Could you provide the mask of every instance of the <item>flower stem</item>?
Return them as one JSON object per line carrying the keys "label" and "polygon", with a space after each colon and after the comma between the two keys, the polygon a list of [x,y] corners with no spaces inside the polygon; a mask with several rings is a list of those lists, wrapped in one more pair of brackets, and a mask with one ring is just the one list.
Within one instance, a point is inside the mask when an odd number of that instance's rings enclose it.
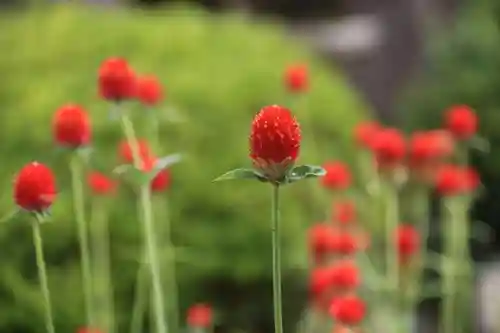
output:
{"label": "flower stem", "polygon": [[[147,254],[147,262],[150,268],[152,288],[154,292],[154,307],[156,323],[156,329],[157,333],[167,333],[167,328],[165,318],[165,310],[159,265],[153,218],[152,209],[150,184],[148,183],[141,186],[139,192],[139,201],[142,208],[145,243],[145,250]],[[127,115],[123,112],[120,112],[121,117],[122,127],[126,137],[131,147],[135,167],[141,169],[141,163],[138,145],[133,125]]]}
{"label": "flower stem", "polygon": [[[443,199],[447,201],[448,217],[444,222],[446,223],[446,229],[444,241],[444,259],[442,264],[443,288],[442,311],[442,333],[456,333],[454,329],[454,314],[456,290],[455,283],[455,263],[458,258],[456,258],[457,243],[458,237],[457,231],[458,223],[454,205],[455,198],[450,198],[448,199]],[[448,261],[453,262],[453,267],[450,267]]]}
{"label": "flower stem", "polygon": [[92,279],[90,263],[89,245],[87,224],[85,219],[84,210],[84,202],[82,178],[81,166],[78,154],[73,154],[70,164],[72,183],[73,199],[74,211],[77,224],[80,250],[81,254],[81,269],[84,297],[86,320],[87,325],[92,327],[94,324],[94,316],[91,298],[93,294],[92,289]]}
{"label": "flower stem", "polygon": [[149,275],[148,272],[148,268],[146,262],[141,262],[137,274],[137,283],[135,291],[134,306],[133,305],[131,324],[131,333],[141,333],[143,330],[144,318],[145,310],[146,312],[147,299],[149,288],[148,279]]}
{"label": "flower stem", "polygon": [[90,238],[92,244],[93,256],[91,262],[93,264],[94,284],[94,303],[96,318],[96,325],[108,333],[114,333],[114,310],[113,293],[111,279],[110,254],[109,233],[109,222],[105,212],[105,209],[99,199],[95,199],[92,203],[92,208],[89,228],[91,237]]}
{"label": "flower stem", "polygon": [[395,288],[396,293],[398,291],[399,283],[399,272],[398,253],[395,247],[394,236],[395,231],[399,223],[399,207],[398,188],[392,183],[387,183],[386,206],[386,223],[385,227],[386,235],[386,258],[387,280],[389,288]]}
{"label": "flower stem", "polygon": [[273,270],[273,290],[274,312],[275,333],[283,333],[282,314],[281,284],[281,269],[280,246],[279,210],[279,185],[273,185],[272,208],[272,248]]}
{"label": "flower stem", "polygon": [[45,311],[45,324],[47,333],[55,333],[52,314],[52,310],[50,297],[50,293],[48,285],[45,263],[43,251],[43,243],[41,235],[40,226],[40,221],[35,221],[32,228],[33,234],[33,242],[35,247],[36,255],[36,260],[41,288],[43,299]]}

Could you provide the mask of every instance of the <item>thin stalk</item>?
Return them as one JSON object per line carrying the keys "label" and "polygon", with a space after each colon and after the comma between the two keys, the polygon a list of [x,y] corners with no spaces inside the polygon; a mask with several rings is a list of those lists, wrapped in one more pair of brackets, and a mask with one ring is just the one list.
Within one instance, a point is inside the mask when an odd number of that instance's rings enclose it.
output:
{"label": "thin stalk", "polygon": [[91,298],[93,294],[92,289],[92,279],[90,261],[90,256],[88,234],[88,228],[84,212],[84,201],[81,166],[78,154],[73,155],[70,164],[72,182],[73,200],[74,210],[78,231],[79,242],[81,257],[81,269],[84,297],[86,320],[87,325],[91,327],[94,325],[94,316]]}
{"label": "thin stalk", "polygon": [[114,312],[113,291],[111,279],[110,248],[109,235],[110,237],[108,218],[100,200],[96,198],[92,203],[91,217],[89,229],[90,229],[93,256],[91,262],[93,265],[92,269],[94,276],[94,307],[96,315],[96,322],[97,326],[102,328],[105,332],[114,333]]}
{"label": "thin stalk", "polygon": [[399,285],[399,271],[398,254],[395,248],[394,238],[394,234],[399,222],[399,205],[398,190],[395,184],[389,183],[387,184],[386,203],[386,221],[385,226],[386,236],[386,258],[387,280],[389,288],[394,288],[397,292]]}
{"label": "thin stalk", "polygon": [[46,268],[45,263],[43,249],[43,243],[40,228],[40,221],[36,221],[32,223],[33,238],[33,242],[35,247],[37,268],[38,268],[38,274],[40,282],[43,299],[45,314],[45,324],[47,333],[55,333],[54,323],[53,322],[52,309],[50,297],[50,293],[48,285]]}
{"label": "thin stalk", "polygon": [[280,246],[279,210],[279,185],[273,185],[272,206],[272,244],[273,278],[273,290],[274,312],[274,317],[275,333],[283,333],[282,315],[281,282],[281,269]]}
{"label": "thin stalk", "polygon": [[[141,333],[143,330],[144,319],[144,315],[146,311],[147,305],[147,297],[149,289],[148,278],[149,276],[148,271],[147,262],[141,262],[140,266],[137,273],[137,286],[136,284],[134,303],[132,313],[131,326],[130,333]],[[152,293],[150,297],[153,297]]]}
{"label": "thin stalk", "polygon": [[[446,229],[444,241],[444,259],[442,264],[443,284],[442,315],[442,333],[456,333],[454,325],[455,320],[454,315],[455,303],[456,299],[455,272],[454,266],[456,262],[456,255],[457,245],[461,245],[457,241],[459,236],[457,233],[459,227],[455,214],[455,208],[453,202],[455,198],[445,199],[449,203],[448,208],[449,217],[446,221]],[[447,263],[448,260],[453,263],[453,267],[450,267]]]}
{"label": "thin stalk", "polygon": [[[153,220],[150,185],[149,183],[141,186],[139,192],[139,201],[142,208],[145,243],[145,249],[147,254],[151,277],[152,288],[154,292],[154,306],[156,327],[157,333],[167,333],[167,328],[165,318],[165,310],[161,280],[161,275],[159,265]],[[120,112],[122,127],[126,137],[131,147],[135,167],[141,169],[141,163],[137,141],[133,125],[127,115],[123,112]]]}

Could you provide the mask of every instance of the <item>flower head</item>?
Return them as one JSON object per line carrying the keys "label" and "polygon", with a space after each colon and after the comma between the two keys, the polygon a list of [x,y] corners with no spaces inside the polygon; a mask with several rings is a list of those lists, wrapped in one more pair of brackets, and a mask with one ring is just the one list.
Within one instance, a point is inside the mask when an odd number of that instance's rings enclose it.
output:
{"label": "flower head", "polygon": [[152,192],[161,192],[166,190],[169,188],[171,181],[171,177],[170,173],[168,169],[163,169],[155,176],[151,182],[151,188]]}
{"label": "flower head", "polygon": [[366,313],[366,306],[364,301],[357,296],[353,295],[343,296],[334,299],[331,304],[330,309],[330,313],[333,318],[337,321],[343,324],[350,325],[356,325],[360,323],[364,318]]}
{"label": "flower head", "polygon": [[107,195],[115,192],[118,184],[113,180],[101,173],[93,171],[89,174],[87,178],[88,185],[90,189],[94,195]]}
{"label": "flower head", "polygon": [[436,188],[441,195],[448,196],[458,195],[474,191],[479,186],[480,182],[479,176],[475,170],[471,168],[464,168],[454,165],[444,165],[439,171],[436,180]]}
{"label": "flower head", "polygon": [[476,133],[478,124],[477,116],[472,108],[468,106],[464,105],[456,105],[458,106],[453,106],[446,111],[445,116],[445,125],[448,130],[452,133],[455,138],[465,140],[470,138]]}
{"label": "flower head", "polygon": [[212,322],[212,309],[208,304],[196,304],[190,307],[187,312],[187,324],[191,327],[207,328],[207,327],[211,326]]}
{"label": "flower head", "polygon": [[355,253],[359,248],[359,238],[349,232],[345,231],[338,231],[338,230],[334,232],[333,241],[330,249],[332,253],[342,255],[351,255]]}
{"label": "flower head", "polygon": [[303,64],[295,64],[297,65],[290,66],[286,69],[284,77],[284,81],[287,88],[290,92],[297,93],[307,91],[309,87],[309,75],[307,66]]}
{"label": "flower head", "polygon": [[354,137],[357,144],[358,145],[363,148],[370,149],[374,138],[377,132],[381,130],[381,126],[377,122],[369,121],[360,123],[355,127],[354,132]]}
{"label": "flower head", "polygon": [[334,287],[345,290],[350,289],[356,288],[360,283],[360,273],[358,268],[354,262],[350,260],[342,260],[335,263],[331,268],[331,280]]}
{"label": "flower head", "polygon": [[[133,152],[131,144],[125,140],[120,143],[119,150],[119,155],[122,160],[126,163],[133,163]],[[138,139],[137,144],[139,152],[139,158],[144,161],[145,160],[149,160],[153,158],[153,154],[151,150],[148,142],[144,139]]]}
{"label": "flower head", "polygon": [[413,256],[418,250],[420,246],[420,235],[418,231],[414,226],[410,225],[403,224],[398,226],[395,233],[395,241],[400,260],[405,261]]}
{"label": "flower head", "polygon": [[326,188],[332,190],[345,190],[350,186],[351,182],[351,174],[348,167],[344,163],[340,162],[326,162],[323,166],[326,172],[324,176],[320,178],[321,184]]}
{"label": "flower head", "polygon": [[373,139],[372,147],[378,166],[382,169],[391,169],[401,164],[405,156],[406,145],[404,137],[398,129],[388,128],[377,132]]}
{"label": "flower head", "polygon": [[314,300],[318,300],[323,298],[328,291],[333,287],[332,280],[333,275],[333,271],[331,267],[317,267],[312,270],[309,281],[309,289],[310,295]]}
{"label": "flower head", "polygon": [[333,216],[334,222],[343,224],[347,224],[356,221],[356,208],[353,201],[344,200],[346,201],[338,201],[334,202],[333,207]]}
{"label": "flower head", "polygon": [[283,107],[276,105],[263,107],[255,117],[252,123],[251,132],[249,140],[250,146],[250,156],[255,167],[269,179],[273,181],[280,181],[294,164],[299,154],[301,138],[300,126],[289,110]]}
{"label": "flower head", "polygon": [[330,225],[324,224],[317,224],[309,229],[309,246],[311,250],[314,260],[318,263],[324,260],[325,258],[332,249],[336,240],[335,235]]}
{"label": "flower head", "polygon": [[138,77],[136,81],[136,90],[137,98],[145,105],[149,106],[153,106],[159,103],[163,98],[163,91],[162,86],[160,82],[157,77],[151,75],[147,75]]}
{"label": "flower head", "polygon": [[99,69],[98,80],[100,97],[108,100],[119,101],[134,98],[136,94],[136,76],[133,70],[125,59],[121,58],[109,58],[102,63]]}
{"label": "flower head", "polygon": [[42,212],[48,209],[53,203],[56,197],[57,193],[54,174],[53,174],[52,170],[43,164],[36,162],[31,162],[23,167],[16,176],[14,183],[14,201],[22,209],[33,212]]}
{"label": "flower head", "polygon": [[86,111],[81,106],[73,104],[69,104],[61,107],[55,112],[53,119],[53,133],[55,142],[59,145],[63,146],[72,147],[72,148],[86,145],[90,142],[91,136],[91,126],[90,119]]}

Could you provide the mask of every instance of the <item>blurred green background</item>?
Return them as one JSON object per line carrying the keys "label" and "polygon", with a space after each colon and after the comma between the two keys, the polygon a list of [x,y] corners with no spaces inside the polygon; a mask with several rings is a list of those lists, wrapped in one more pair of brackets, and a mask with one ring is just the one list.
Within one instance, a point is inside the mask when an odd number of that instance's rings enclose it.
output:
{"label": "blurred green background", "polygon": [[[117,163],[116,145],[121,139],[119,124],[109,119],[108,105],[97,97],[96,79],[98,66],[108,56],[126,57],[138,72],[157,74],[166,87],[166,103],[154,111],[161,120],[161,154],[180,152],[185,155],[182,163],[172,168],[173,183],[168,195],[174,242],[178,248],[178,272],[182,310],[197,300],[212,303],[218,312],[217,320],[232,330],[238,328],[254,332],[267,332],[271,327],[271,319],[270,188],[249,182],[214,184],[210,180],[229,169],[249,165],[247,154],[247,135],[252,117],[265,104],[283,104],[292,108],[302,124],[304,140],[300,161],[319,165],[327,159],[353,160],[350,135],[353,125],[368,114],[366,106],[348,84],[341,73],[297,44],[287,40],[284,31],[273,21],[255,22],[237,14],[213,15],[193,7],[175,7],[153,11],[78,7],[56,5],[32,12],[4,12],[0,18],[0,101],[0,155],[4,156],[0,179],[5,185],[1,208],[6,214],[12,207],[10,184],[14,174],[24,164],[35,159],[55,167],[62,193],[54,209],[54,221],[43,228],[58,332],[71,332],[83,322],[79,255],[70,199],[67,161],[53,149],[50,124],[53,112],[63,103],[76,102],[88,108],[94,122],[94,160],[102,171],[110,171]],[[0,227],[0,331],[5,332],[39,332],[43,326],[41,305],[29,225],[17,222]],[[303,182],[287,188],[282,200],[284,298],[286,330],[296,321],[305,295],[305,273],[307,254],[304,233],[308,225],[323,218],[324,197],[316,182]],[[135,218],[134,195],[125,189],[108,204],[112,235],[113,280],[120,328],[126,329],[131,310],[134,280],[140,253],[139,241],[142,237]],[[302,99],[288,96],[281,82],[284,67],[293,62],[308,62],[312,78],[311,92]],[[146,124],[152,115],[135,104],[130,104],[141,136],[148,137]],[[165,216],[166,196],[156,197],[158,225]]]}

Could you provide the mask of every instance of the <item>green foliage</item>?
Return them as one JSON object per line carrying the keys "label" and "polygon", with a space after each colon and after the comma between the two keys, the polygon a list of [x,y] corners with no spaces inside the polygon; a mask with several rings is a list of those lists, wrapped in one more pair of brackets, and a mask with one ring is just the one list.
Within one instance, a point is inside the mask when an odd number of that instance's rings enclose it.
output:
{"label": "green foliage", "polygon": [[[157,221],[160,228],[168,213],[173,225],[173,240],[177,247],[178,271],[183,308],[190,302],[204,300],[213,291],[202,288],[218,278],[243,285],[268,278],[271,274],[270,237],[270,210],[271,186],[257,182],[239,182],[211,183],[214,178],[230,169],[250,166],[247,154],[247,135],[252,117],[263,105],[279,103],[292,107],[302,125],[304,141],[299,162],[321,164],[325,159],[336,158],[353,161],[350,133],[352,126],[365,116],[366,109],[338,72],[334,72],[300,47],[285,42],[284,32],[270,22],[250,23],[238,15],[211,16],[201,10],[180,8],[153,12],[80,8],[57,6],[46,10],[0,17],[0,44],[5,52],[0,52],[0,106],[0,134],[3,163],[0,173],[5,195],[0,203],[4,213],[11,210],[10,188],[13,175],[24,163],[36,159],[55,167],[61,192],[53,213],[53,222],[43,226],[56,323],[59,332],[71,332],[83,319],[77,242],[69,186],[67,160],[53,148],[50,130],[51,118],[56,108],[67,102],[79,103],[89,109],[93,119],[95,147],[93,158],[99,169],[110,173],[117,166],[116,145],[122,139],[119,122],[110,120],[107,103],[98,99],[96,85],[97,68],[105,58],[116,55],[126,57],[137,70],[158,75],[166,87],[167,100],[165,105],[154,110],[142,110],[133,102],[124,107],[134,108],[135,122],[142,137],[150,135],[148,127],[154,120],[161,132],[159,156],[180,152],[184,160],[172,167],[173,181],[169,196],[169,208],[165,196],[155,198]],[[0,276],[0,331],[39,332],[42,325],[41,306],[29,226],[21,222],[1,225],[0,234],[1,249]],[[141,251],[139,246],[142,235],[136,221],[134,193],[124,186],[117,197],[101,204],[109,207],[115,292],[118,302],[118,318],[123,325],[129,320],[133,284]],[[282,199],[284,275],[305,266],[307,261],[304,232],[308,224],[323,218],[321,194],[314,180],[287,187]],[[282,88],[282,71],[286,64],[299,60],[309,62],[313,80],[310,94],[303,99],[292,100]]]}

